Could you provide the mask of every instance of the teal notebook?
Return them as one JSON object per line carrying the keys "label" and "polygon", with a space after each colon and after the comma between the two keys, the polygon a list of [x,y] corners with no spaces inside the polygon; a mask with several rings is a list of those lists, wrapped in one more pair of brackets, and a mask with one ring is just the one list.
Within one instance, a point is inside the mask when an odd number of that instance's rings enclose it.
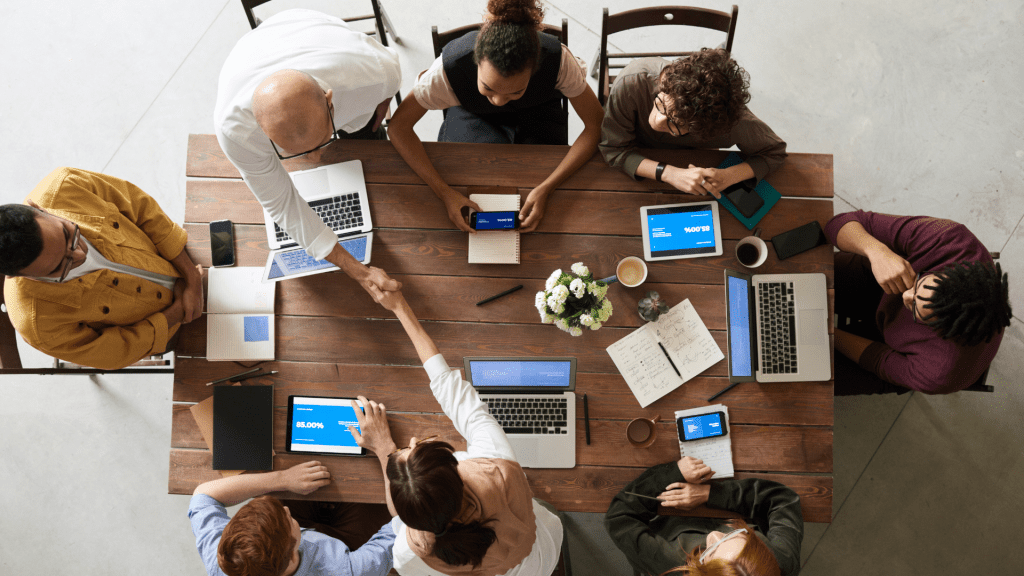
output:
{"label": "teal notebook", "polygon": [[[756,225],[778,201],[782,195],[772,186],[763,179],[756,185],[755,190],[765,203],[752,217],[748,218],[743,217],[733,203],[724,196],[718,200],[719,204],[736,217],[748,230],[752,230]],[[737,153],[733,152],[717,167],[721,169],[727,168],[739,164],[744,161]]]}

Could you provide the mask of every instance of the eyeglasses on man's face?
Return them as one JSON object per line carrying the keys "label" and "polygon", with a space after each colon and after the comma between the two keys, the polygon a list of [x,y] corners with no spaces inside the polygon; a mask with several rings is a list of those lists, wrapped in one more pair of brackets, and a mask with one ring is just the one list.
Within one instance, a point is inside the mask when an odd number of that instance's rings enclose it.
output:
{"label": "eyeglasses on man's face", "polygon": [[392,456],[400,453],[405,450],[412,448],[422,443],[428,442],[438,438],[438,435],[434,435],[426,438],[420,439],[415,443],[411,446],[402,447],[397,449],[390,453],[389,452],[388,459]]}
{"label": "eyeglasses on man's face", "polygon": [[666,123],[669,133],[674,136],[680,136],[684,133],[680,128],[671,118],[668,114],[667,106],[663,99],[661,94],[658,94],[654,102],[655,107],[659,113],[666,117]]}
{"label": "eyeglasses on man's face", "polygon": [[[70,243],[67,250],[67,254],[64,259],[63,263],[62,272],[58,280],[58,283],[63,283],[66,279],[72,267],[74,252],[77,250],[81,235],[80,234],[80,227],[75,223],[73,236],[70,239]],[[63,227],[66,240],[68,237],[67,228]]]}
{"label": "eyeglasses on man's face", "polygon": [[327,112],[331,127],[331,134],[327,141],[309,150],[298,154],[283,156],[272,139],[271,142],[272,146],[280,160],[285,160],[294,158],[308,154],[324,148],[328,146],[333,142],[340,139],[337,134],[333,119],[333,115],[331,112],[331,104],[329,100],[327,100]]}
{"label": "eyeglasses on man's face", "polygon": [[742,529],[735,530],[725,535],[714,544],[706,549],[700,556],[699,561],[701,564],[705,563],[706,558],[716,550],[722,543],[739,536],[748,532],[745,528],[740,528]]}

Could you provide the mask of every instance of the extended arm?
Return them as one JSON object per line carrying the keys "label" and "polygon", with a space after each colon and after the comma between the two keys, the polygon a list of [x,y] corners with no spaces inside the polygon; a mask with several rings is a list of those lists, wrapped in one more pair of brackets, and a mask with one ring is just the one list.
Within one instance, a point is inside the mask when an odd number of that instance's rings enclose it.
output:
{"label": "extended arm", "polygon": [[431,189],[445,205],[449,218],[457,228],[470,233],[475,233],[465,221],[462,210],[467,207],[479,211],[479,207],[465,196],[457,192],[447,185],[429,159],[421,141],[414,131],[414,127],[427,111],[416,99],[414,92],[410,92],[404,99],[396,111],[388,127],[389,138],[396,149],[406,162]]}
{"label": "extended arm", "polygon": [[195,489],[194,494],[204,494],[213,498],[226,506],[232,506],[248,499],[272,492],[285,491],[306,495],[330,483],[330,472],[317,461],[311,461],[291,467],[285,470],[252,474],[243,474],[221,478],[201,484]]}
{"label": "extended arm", "polygon": [[390,484],[387,474],[387,466],[389,455],[396,450],[396,445],[393,441],[387,419],[385,406],[360,395],[357,400],[364,406],[365,410],[359,408],[355,401],[351,403],[356,415],[361,432],[351,426],[347,427],[353,435],[358,445],[372,451],[378,459],[383,472],[385,500],[389,511],[392,516],[397,516],[390,493]]}
{"label": "extended arm", "polygon": [[865,350],[872,344],[872,340],[838,329],[835,330],[835,350],[854,362],[859,362]]}
{"label": "extended arm", "polygon": [[584,129],[572,145],[566,155],[553,172],[539,185],[530,192],[520,213],[522,224],[521,232],[529,232],[536,229],[542,219],[547,196],[588,161],[593,156],[601,137],[601,128],[604,112],[596,96],[588,85],[582,93],[570,100],[573,108],[584,122]]}
{"label": "extended arm", "polygon": [[899,294],[913,287],[917,275],[908,261],[897,254],[886,245],[869,234],[862,224],[854,220],[850,220],[842,226],[836,236],[836,246],[841,250],[867,257],[870,262],[873,275],[886,294]]}

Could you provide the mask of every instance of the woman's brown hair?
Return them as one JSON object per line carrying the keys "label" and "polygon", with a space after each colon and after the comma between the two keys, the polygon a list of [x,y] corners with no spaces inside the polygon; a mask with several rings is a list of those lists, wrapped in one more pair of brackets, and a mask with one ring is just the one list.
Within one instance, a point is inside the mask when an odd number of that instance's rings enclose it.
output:
{"label": "woman's brown hair", "polygon": [[389,458],[386,469],[393,504],[398,515],[405,524],[414,529],[433,533],[435,537],[433,555],[451,566],[471,565],[475,567],[480,565],[488,549],[496,538],[494,531],[486,526],[487,520],[462,523],[453,521],[461,510],[464,484],[458,472],[458,463],[453,454],[454,448],[446,442],[434,441],[417,444],[403,460],[398,453]]}

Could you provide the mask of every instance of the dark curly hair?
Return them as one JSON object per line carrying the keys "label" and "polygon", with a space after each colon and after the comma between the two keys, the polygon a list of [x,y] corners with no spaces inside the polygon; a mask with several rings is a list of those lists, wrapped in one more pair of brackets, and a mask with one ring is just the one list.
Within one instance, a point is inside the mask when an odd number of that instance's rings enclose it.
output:
{"label": "dark curly hair", "polygon": [[1002,272],[999,264],[992,265],[984,262],[960,262],[946,267],[935,273],[937,277],[928,287],[934,290],[932,298],[919,298],[927,303],[922,307],[931,310],[933,316],[925,323],[937,330],[941,338],[955,340],[967,346],[975,346],[983,341],[987,343],[1005,327],[1009,326],[1012,313],[1008,292],[1008,275]]}
{"label": "dark curly hair", "polygon": [[660,78],[660,91],[671,97],[673,104],[668,113],[669,119],[681,127],[688,127],[689,133],[699,140],[706,140],[729,131],[737,122],[746,104],[750,101],[748,73],[724,50],[704,48],[698,53],[673,61],[664,68]]}
{"label": "dark curly hair", "polygon": [[474,61],[477,65],[484,60],[489,61],[503,77],[508,77],[517,74],[528,68],[534,72],[540,62],[540,42],[537,34],[541,27],[544,10],[539,0],[490,0],[487,7],[490,17],[481,27],[474,48]]}
{"label": "dark curly hair", "polygon": [[432,554],[451,566],[480,565],[487,551],[497,538],[494,530],[485,525],[489,522],[474,521],[465,524],[453,521],[461,510],[464,484],[457,468],[458,464],[451,445],[442,441],[418,443],[404,461],[399,461],[399,454],[390,456],[386,468],[392,501],[398,515],[409,527],[436,534]]}
{"label": "dark curly hair", "polygon": [[43,246],[41,229],[36,219],[37,211],[29,206],[21,204],[7,204],[0,207],[0,274],[11,276],[19,275],[20,271],[32,264],[42,252]]}

